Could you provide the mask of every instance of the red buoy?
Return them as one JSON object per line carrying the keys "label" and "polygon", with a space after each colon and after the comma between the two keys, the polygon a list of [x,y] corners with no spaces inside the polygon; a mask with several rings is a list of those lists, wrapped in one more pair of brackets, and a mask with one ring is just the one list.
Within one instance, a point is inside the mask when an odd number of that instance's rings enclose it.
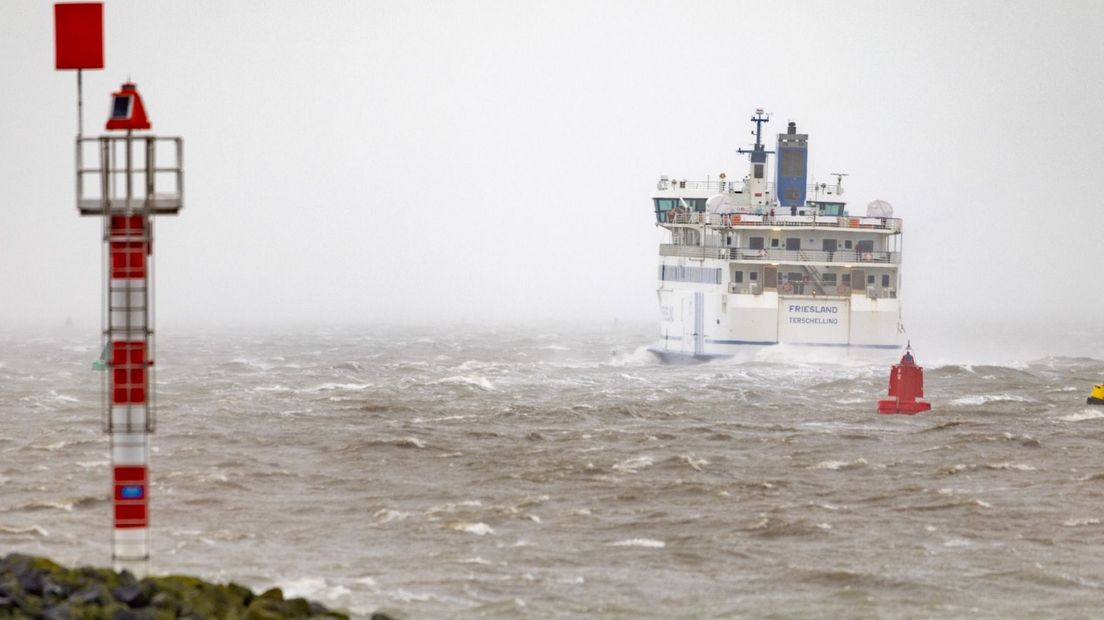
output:
{"label": "red buoy", "polygon": [[898,364],[893,365],[890,374],[888,396],[893,398],[878,401],[878,414],[900,414],[913,415],[922,411],[927,411],[931,409],[931,404],[917,399],[923,396],[923,368],[916,365],[909,346]]}

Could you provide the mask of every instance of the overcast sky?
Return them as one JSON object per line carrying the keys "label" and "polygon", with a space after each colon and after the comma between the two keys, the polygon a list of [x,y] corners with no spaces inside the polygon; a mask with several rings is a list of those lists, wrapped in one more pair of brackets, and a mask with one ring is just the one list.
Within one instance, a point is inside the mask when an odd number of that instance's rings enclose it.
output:
{"label": "overcast sky", "polygon": [[[262,2],[109,0],[105,7],[106,69],[84,73],[86,133],[102,132],[111,92],[129,76],[139,85],[156,133],[185,137],[186,205],[180,217],[159,219],[157,248],[158,322],[365,322],[403,320],[656,321],[656,243],[650,200],[659,174],[698,179],[744,175],[747,163],[734,152],[750,140],[748,117],[760,105],[772,113],[771,136],[792,120],[810,136],[810,170],[822,181],[843,170],[852,210],[863,212],[870,199],[886,199],[905,220],[904,315],[911,334],[950,320],[1056,325],[1091,322],[1103,314],[1104,212],[1099,195],[1104,139],[1104,4],[1097,2]],[[75,74],[54,70],[52,2],[5,1],[0,10],[0,322],[98,323],[101,284],[100,224],[75,212],[72,140],[76,132]]]}

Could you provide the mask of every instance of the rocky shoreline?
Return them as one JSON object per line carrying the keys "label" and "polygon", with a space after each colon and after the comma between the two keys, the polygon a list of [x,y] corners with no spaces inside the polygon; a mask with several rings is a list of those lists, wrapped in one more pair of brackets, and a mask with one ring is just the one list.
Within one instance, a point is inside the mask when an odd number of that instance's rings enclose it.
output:
{"label": "rocky shoreline", "polygon": [[[213,584],[194,577],[172,575],[137,579],[130,572],[87,567],[65,568],[48,559],[20,554],[11,554],[0,558],[0,618],[31,618],[49,620],[153,620],[181,619],[198,620],[215,619],[268,620],[289,619],[348,620],[348,613],[328,609],[319,603],[300,598],[285,599],[279,587],[258,594],[239,584]],[[372,614],[372,620],[391,620],[384,614]]]}

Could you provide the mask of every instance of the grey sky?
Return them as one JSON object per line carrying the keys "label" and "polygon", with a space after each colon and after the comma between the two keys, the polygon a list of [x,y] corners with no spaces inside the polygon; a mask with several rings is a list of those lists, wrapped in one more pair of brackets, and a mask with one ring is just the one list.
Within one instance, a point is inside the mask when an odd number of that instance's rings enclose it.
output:
{"label": "grey sky", "polygon": [[[169,322],[618,319],[645,322],[655,317],[656,233],[649,198],[658,174],[694,178],[743,175],[747,164],[734,153],[750,139],[748,118],[758,105],[773,113],[769,135],[793,119],[810,137],[810,170],[824,181],[832,171],[848,172],[847,195],[856,211],[875,198],[889,200],[905,221],[904,313],[912,334],[946,320],[1086,322],[1100,315],[1103,218],[1096,185],[1104,155],[1104,5],[1092,2],[431,2],[164,2],[111,0],[105,4],[106,70],[85,73],[85,122],[90,134],[103,130],[110,92],[129,76],[138,84],[157,133],[185,138],[186,205],[182,215],[157,222],[158,321]],[[97,221],[78,217],[73,206],[72,139],[75,133],[75,75],[53,70],[52,2],[0,2],[0,83],[6,95],[0,121],[0,321],[61,323],[67,315],[92,324],[99,316],[101,250]]]}

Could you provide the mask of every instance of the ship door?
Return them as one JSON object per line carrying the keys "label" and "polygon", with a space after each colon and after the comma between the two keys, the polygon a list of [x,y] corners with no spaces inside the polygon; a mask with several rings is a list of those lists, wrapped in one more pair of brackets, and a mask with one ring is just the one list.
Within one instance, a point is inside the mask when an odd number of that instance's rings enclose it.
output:
{"label": "ship door", "polygon": [[837,251],[838,247],[838,240],[834,239],[822,239],[823,245],[822,249],[826,252],[833,252]]}
{"label": "ship door", "polygon": [[851,282],[852,290],[857,290],[861,291],[865,290],[866,284],[866,279],[865,270],[859,269],[854,269],[851,273]]}
{"label": "ship door", "polygon": [[778,282],[778,271],[777,267],[770,266],[764,268],[764,278],[762,285],[764,290],[776,290]]}

